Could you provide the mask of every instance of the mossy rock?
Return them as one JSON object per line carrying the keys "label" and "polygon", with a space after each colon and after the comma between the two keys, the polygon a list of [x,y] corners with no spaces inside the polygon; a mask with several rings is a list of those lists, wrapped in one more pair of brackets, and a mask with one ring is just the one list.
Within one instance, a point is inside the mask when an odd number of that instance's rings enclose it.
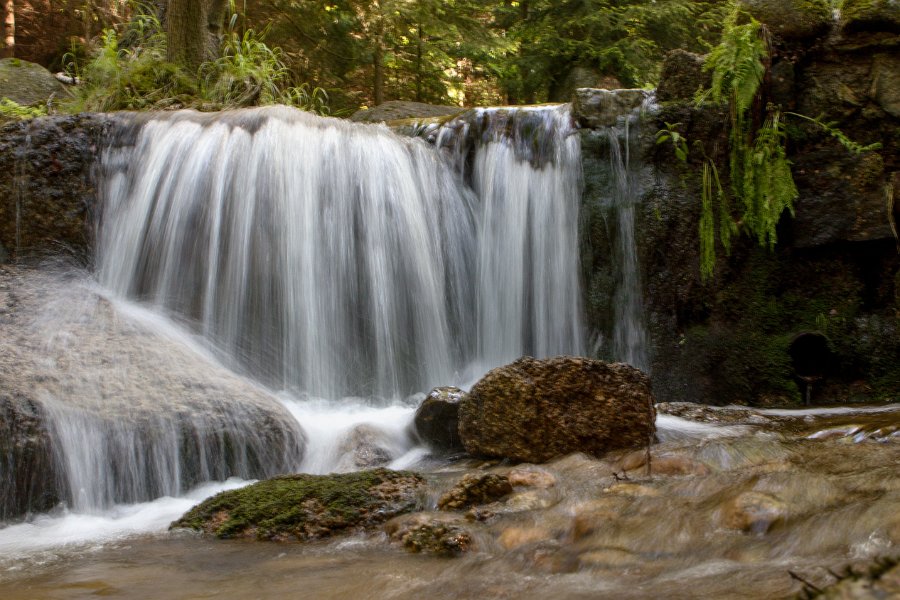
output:
{"label": "mossy rock", "polygon": [[327,537],[338,533],[372,527],[399,515],[419,509],[421,491],[426,482],[421,476],[410,472],[375,469],[352,473],[324,475],[297,474],[278,477],[235,490],[225,491],[202,502],[173,523],[170,527],[192,529],[214,535],[219,538],[253,538],[261,540],[287,541],[292,540],[303,541]]}
{"label": "mossy rock", "polygon": [[0,98],[4,97],[24,106],[44,104],[53,96],[60,98],[68,98],[68,90],[48,71],[43,67],[37,64],[13,58],[0,59]]}
{"label": "mossy rock", "polygon": [[773,34],[787,40],[803,40],[819,36],[827,32],[831,26],[833,19],[830,3],[825,0],[740,0],[740,5],[753,17],[766,25]]}
{"label": "mossy rock", "polygon": [[900,3],[896,0],[844,0],[841,10],[841,19],[843,28],[847,31],[900,31]]}

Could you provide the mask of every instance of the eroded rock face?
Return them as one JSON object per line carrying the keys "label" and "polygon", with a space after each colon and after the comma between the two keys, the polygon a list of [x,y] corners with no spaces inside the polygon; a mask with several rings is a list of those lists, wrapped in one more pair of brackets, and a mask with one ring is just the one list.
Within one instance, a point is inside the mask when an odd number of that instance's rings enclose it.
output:
{"label": "eroded rock face", "polygon": [[832,23],[832,10],[830,4],[825,0],[741,0],[740,4],[756,19],[768,26],[771,32],[784,39],[799,40],[811,38],[827,32]]}
{"label": "eroded rock face", "polygon": [[459,452],[464,450],[458,431],[458,421],[459,405],[465,394],[461,389],[454,387],[439,387],[433,389],[424,400],[415,413],[414,422],[415,431],[421,440],[434,450],[441,452]]}
{"label": "eroded rock face", "polygon": [[420,492],[425,484],[424,477],[408,472],[376,469],[344,474],[318,475],[299,474],[277,477],[239,489],[223,492],[204,501],[173,523],[170,527],[193,529],[224,538],[251,538],[276,541],[306,541],[379,525],[392,518],[419,509]]}
{"label": "eroded rock face", "polygon": [[564,357],[542,360],[524,357],[509,365],[492,370],[474,386],[460,407],[460,434],[467,451],[474,455],[500,457],[529,462],[544,462],[554,457],[574,452],[601,455],[609,450],[646,445],[653,435],[655,414],[649,378],[638,370],[625,364],[610,364],[586,358]]}

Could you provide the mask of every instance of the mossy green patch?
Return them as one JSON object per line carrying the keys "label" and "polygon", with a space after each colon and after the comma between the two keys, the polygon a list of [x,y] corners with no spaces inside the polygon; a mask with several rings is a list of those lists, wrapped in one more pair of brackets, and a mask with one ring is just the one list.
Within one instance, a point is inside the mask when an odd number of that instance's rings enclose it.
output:
{"label": "mossy green patch", "polygon": [[240,489],[223,492],[201,503],[172,524],[171,528],[188,528],[207,532],[221,538],[254,536],[258,539],[291,539],[306,540],[328,536],[339,531],[372,525],[417,508],[419,500],[419,491],[425,480],[421,476],[408,472],[376,469],[352,473],[325,475],[287,475],[260,482]]}

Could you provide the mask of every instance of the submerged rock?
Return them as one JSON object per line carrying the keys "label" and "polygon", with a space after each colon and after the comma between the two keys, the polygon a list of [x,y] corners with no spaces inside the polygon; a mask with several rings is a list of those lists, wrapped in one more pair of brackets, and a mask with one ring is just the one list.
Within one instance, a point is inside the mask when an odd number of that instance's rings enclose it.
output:
{"label": "submerged rock", "polygon": [[474,386],[460,406],[460,434],[467,451],[474,455],[502,457],[529,462],[544,462],[554,457],[576,452],[600,455],[610,450],[647,445],[655,430],[655,413],[649,378],[638,370],[625,364],[610,364],[586,358],[564,357],[542,360],[524,357],[509,365],[492,370]]}
{"label": "submerged rock", "polygon": [[513,491],[508,476],[493,474],[478,475],[467,474],[452,488],[439,499],[438,506],[441,510],[457,510],[481,504],[486,504],[500,499]]}
{"label": "submerged rock", "polygon": [[249,538],[278,541],[305,541],[378,525],[396,516],[419,508],[420,492],[425,484],[425,479],[416,473],[376,469],[346,474],[314,475],[303,474],[282,476],[256,483],[240,489],[223,492],[204,501],[172,524],[170,528],[186,528],[204,532],[220,538]]}
{"label": "submerged rock", "polygon": [[452,387],[438,387],[433,389],[418,408],[415,414],[414,421],[415,430],[420,439],[424,442],[433,450],[444,452],[462,452],[464,448],[459,436],[459,405],[465,394],[460,388]]}
{"label": "submerged rock", "polygon": [[749,491],[736,496],[725,504],[722,509],[722,522],[725,527],[758,534],[766,533],[774,524],[785,519],[787,514],[786,505],[775,497],[764,493]]}
{"label": "submerged rock", "polygon": [[338,451],[342,456],[336,471],[343,471],[356,470],[362,468],[371,468],[385,465],[391,461],[390,442],[384,432],[369,424],[362,424],[353,428],[342,443]]}
{"label": "submerged rock", "polygon": [[385,525],[385,530],[393,541],[401,543],[407,550],[417,553],[426,553],[449,557],[473,550],[474,546],[472,536],[459,517],[441,513],[416,513],[395,518]]}

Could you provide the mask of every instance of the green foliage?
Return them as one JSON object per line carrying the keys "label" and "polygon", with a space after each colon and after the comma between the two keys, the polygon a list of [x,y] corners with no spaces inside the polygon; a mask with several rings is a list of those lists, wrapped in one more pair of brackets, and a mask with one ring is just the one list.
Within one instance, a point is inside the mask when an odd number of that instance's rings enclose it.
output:
{"label": "green foliage", "polygon": [[174,64],[166,61],[166,39],[158,18],[149,12],[139,12],[132,21],[128,23],[121,38],[115,29],[105,29],[101,35],[99,48],[93,58],[81,68],[71,62],[74,75],[79,76],[83,83],[78,89],[79,95],[74,104],[75,110],[102,111],[156,109],[187,102],[198,93],[194,79]]}
{"label": "green foliage", "polygon": [[756,138],[752,148],[741,149],[744,162],[742,170],[743,177],[739,197],[743,200],[744,208],[742,222],[751,234],[755,234],[760,245],[773,249],[777,240],[776,227],[785,209],[793,215],[793,201],[797,198],[798,194],[787,158],[784,143],[786,137],[780,113],[774,110],[767,118],[764,125],[756,133]]}
{"label": "green foliage", "polygon": [[882,147],[881,143],[875,143],[867,145],[863,145],[850,139],[840,130],[835,127],[836,123],[823,121],[821,116],[815,118],[792,112],[786,112],[785,114],[811,122],[817,125],[838,141],[846,149],[850,152],[857,155],[865,152],[878,150]]}
{"label": "green foliage", "polygon": [[665,128],[657,132],[656,137],[656,143],[661,144],[671,142],[676,157],[683,163],[687,163],[689,150],[686,138],[678,132],[676,128],[681,125],[678,123],[674,124],[665,122]]}
{"label": "green foliage", "polygon": [[21,105],[6,97],[0,98],[0,121],[17,120],[25,120],[47,115],[47,108],[44,106],[38,106],[34,107]]}
{"label": "green foliage", "polygon": [[202,64],[197,74],[189,73],[179,66],[166,60],[166,36],[158,19],[150,10],[139,6],[132,20],[125,25],[121,35],[114,29],[105,29],[101,35],[99,46],[89,62],[80,64],[75,53],[67,53],[64,60],[71,75],[83,81],[72,109],[94,111],[137,110],[194,107],[206,110],[281,103],[323,114],[329,113],[327,92],[307,85],[291,86],[291,74],[284,62],[282,50],[267,46],[262,35],[250,29],[240,33],[236,28],[237,16],[232,17],[231,25],[223,38],[219,58]]}

